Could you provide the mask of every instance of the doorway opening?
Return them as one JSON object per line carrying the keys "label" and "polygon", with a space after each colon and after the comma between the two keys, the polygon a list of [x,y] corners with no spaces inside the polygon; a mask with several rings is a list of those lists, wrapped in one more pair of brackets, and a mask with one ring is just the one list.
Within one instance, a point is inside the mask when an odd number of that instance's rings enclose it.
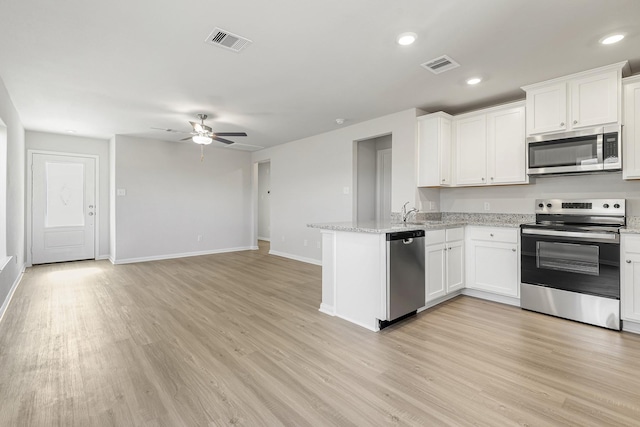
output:
{"label": "doorway opening", "polygon": [[257,214],[257,234],[258,246],[267,247],[271,239],[271,206],[270,202],[271,190],[271,164],[269,160],[264,162],[258,163],[257,168],[258,187]]}
{"label": "doorway opening", "polygon": [[391,212],[392,156],[392,134],[382,136],[356,141],[355,146],[356,153],[355,178],[356,185],[354,209],[354,219],[359,222],[368,221],[390,221]]}

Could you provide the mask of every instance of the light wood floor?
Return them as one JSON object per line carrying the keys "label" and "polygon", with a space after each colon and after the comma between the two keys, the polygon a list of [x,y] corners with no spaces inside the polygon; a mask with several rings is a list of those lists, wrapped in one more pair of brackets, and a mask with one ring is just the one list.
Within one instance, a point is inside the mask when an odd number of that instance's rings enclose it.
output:
{"label": "light wood floor", "polygon": [[115,266],[106,261],[69,263],[28,268],[0,327],[0,425],[71,426],[111,425],[186,426],[208,425],[289,426],[315,426],[554,425],[640,425],[640,336],[597,328],[463,296],[376,334],[319,312],[321,268],[268,255],[263,244],[262,250]]}

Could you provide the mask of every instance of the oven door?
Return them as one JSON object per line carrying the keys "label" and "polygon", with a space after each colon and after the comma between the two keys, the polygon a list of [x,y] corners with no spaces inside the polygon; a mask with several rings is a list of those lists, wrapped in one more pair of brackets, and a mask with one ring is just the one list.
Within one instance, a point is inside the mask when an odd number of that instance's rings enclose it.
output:
{"label": "oven door", "polygon": [[620,252],[619,237],[618,233],[579,232],[532,228],[521,228],[521,283],[537,285],[568,291],[616,299],[620,298]]}
{"label": "oven door", "polygon": [[604,169],[603,160],[603,134],[580,136],[571,138],[538,142],[528,142],[529,160],[527,172],[530,175],[538,175],[562,173],[569,173],[595,171],[599,171]]}

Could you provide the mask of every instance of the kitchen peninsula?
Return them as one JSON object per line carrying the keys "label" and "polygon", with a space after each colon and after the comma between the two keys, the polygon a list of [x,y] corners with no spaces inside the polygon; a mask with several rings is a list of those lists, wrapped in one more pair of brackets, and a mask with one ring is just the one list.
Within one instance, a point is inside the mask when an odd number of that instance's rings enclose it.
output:
{"label": "kitchen peninsula", "polygon": [[[316,224],[309,224],[308,227],[320,229],[322,236],[322,295],[321,312],[344,319],[373,331],[380,330],[380,321],[387,321],[387,233],[417,230],[425,230],[426,299],[423,306],[419,311],[459,295],[465,286],[465,264],[470,263],[469,256],[485,258],[486,252],[465,252],[465,247],[474,248],[473,244],[465,243],[465,233],[468,238],[494,239],[497,245],[510,245],[507,253],[513,265],[508,274],[490,280],[480,277],[473,280],[479,284],[490,282],[506,283],[508,285],[492,287],[472,286],[465,293],[515,305],[519,305],[518,290],[519,252],[511,250],[516,248],[519,237],[518,228],[521,223],[532,222],[533,215],[445,213],[439,219],[412,223],[392,222],[347,222]],[[501,273],[490,265],[481,269],[479,275]],[[490,256],[500,255],[502,248],[495,249],[489,248]],[[484,295],[487,288],[492,295]],[[446,278],[455,279],[448,282]]]}

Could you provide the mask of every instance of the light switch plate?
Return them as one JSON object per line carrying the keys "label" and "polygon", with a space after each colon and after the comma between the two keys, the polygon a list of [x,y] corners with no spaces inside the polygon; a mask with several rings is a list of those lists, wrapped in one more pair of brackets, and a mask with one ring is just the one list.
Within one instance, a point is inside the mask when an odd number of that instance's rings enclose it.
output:
{"label": "light switch plate", "polygon": [[118,190],[117,188],[117,196],[126,196],[126,189],[119,188]]}

